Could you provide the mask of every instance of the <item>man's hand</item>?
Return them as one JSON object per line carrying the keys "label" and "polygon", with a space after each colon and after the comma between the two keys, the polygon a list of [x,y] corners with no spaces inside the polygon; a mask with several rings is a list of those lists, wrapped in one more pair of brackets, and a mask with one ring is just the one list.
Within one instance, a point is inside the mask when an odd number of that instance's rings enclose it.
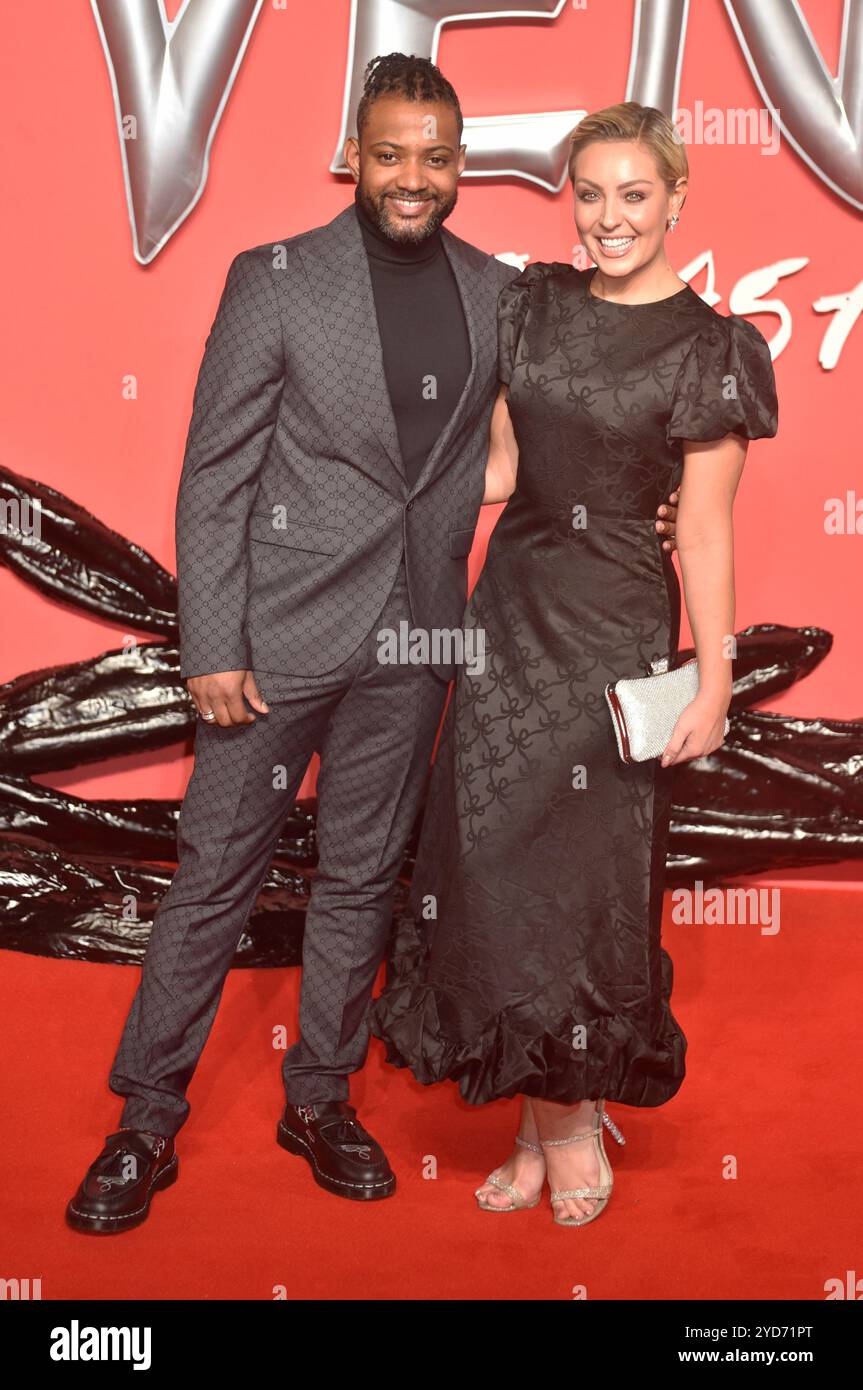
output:
{"label": "man's hand", "polygon": [[268,713],[268,707],[258,689],[252,671],[237,670],[188,678],[186,683],[187,689],[201,718],[212,712],[216,717],[205,719],[206,723],[217,723],[224,727],[254,723],[257,716],[249,712],[243,702],[243,696],[253,708],[264,714]]}
{"label": "man's hand", "polygon": [[664,535],[662,549],[670,553],[676,548],[676,530],[677,504],[679,500],[679,492],[675,491],[670,494],[667,504],[660,505],[657,512],[656,530]]}

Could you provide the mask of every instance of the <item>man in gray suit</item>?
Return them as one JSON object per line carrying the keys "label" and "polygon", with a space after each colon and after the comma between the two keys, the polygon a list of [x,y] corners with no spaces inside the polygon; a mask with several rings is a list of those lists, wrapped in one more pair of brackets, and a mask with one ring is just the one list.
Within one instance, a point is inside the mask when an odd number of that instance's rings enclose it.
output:
{"label": "man in gray suit", "polygon": [[[442,228],[455,203],[465,155],[457,94],[430,61],[396,54],[372,61],[345,156],[357,183],[355,201],[325,226],[236,255],[210,332],[196,388],[176,512],[182,673],[199,714],[194,767],[178,821],[178,868],[155,918],[141,976],[110,1076],[110,1087],[125,1098],[120,1127],[106,1142],[66,1209],[75,1229],[101,1233],[122,1231],[146,1219],[152,1194],[178,1175],[174,1138],[190,1112],[185,1093],[215,1016],[227,972],[313,752],[321,753],[318,793],[319,862],[305,922],[299,1037],[282,1062],[286,1107],[276,1132],[280,1145],[307,1160],[319,1185],[340,1196],[367,1201],[392,1195],[396,1179],[381,1147],[361,1124],[349,1099],[349,1076],[364,1065],[369,1037],[366,1017],[373,984],[387,945],[396,880],[421,802],[448,683],[459,659],[469,553],[482,500],[490,418],[497,393],[497,299],[517,272]],[[428,660],[383,662],[379,638],[405,623],[428,640]]]}

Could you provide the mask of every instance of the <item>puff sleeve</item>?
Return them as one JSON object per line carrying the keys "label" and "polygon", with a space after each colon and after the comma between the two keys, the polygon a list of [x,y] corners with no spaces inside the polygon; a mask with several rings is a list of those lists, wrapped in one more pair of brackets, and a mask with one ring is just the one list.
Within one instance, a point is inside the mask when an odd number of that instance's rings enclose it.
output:
{"label": "puff sleeve", "polygon": [[517,358],[519,343],[530,303],[536,286],[561,271],[571,274],[572,268],[561,262],[533,262],[499,290],[498,305],[498,377],[501,382],[509,384]]}
{"label": "puff sleeve", "polygon": [[666,432],[668,442],[687,439],[699,441],[718,440],[731,431],[750,439],[775,436],[778,428],[778,405],[773,368],[768,344],[759,330],[741,316],[717,316],[716,324],[698,333],[682,361],[675,380]]}
{"label": "puff sleeve", "polygon": [[528,273],[534,268],[529,266],[503,287],[498,296],[498,378],[502,383],[510,384],[519,341],[529,302],[531,277]]}

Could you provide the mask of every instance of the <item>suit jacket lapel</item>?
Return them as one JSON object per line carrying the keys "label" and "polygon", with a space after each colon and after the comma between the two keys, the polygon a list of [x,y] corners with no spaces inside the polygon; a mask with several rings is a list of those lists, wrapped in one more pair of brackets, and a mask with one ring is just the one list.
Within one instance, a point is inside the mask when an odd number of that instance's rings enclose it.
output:
{"label": "suit jacket lapel", "polygon": [[479,374],[479,297],[484,277],[464,255],[460,241],[443,227],[441,231],[443,243],[458,286],[468,331],[470,350],[470,368],[457,405],[430,452],[411,491],[411,495],[423,487],[433,475],[461,423],[469,412]]}
{"label": "suit jacket lapel", "polygon": [[[362,235],[352,203],[321,230],[319,236],[299,241],[299,249],[324,326],[333,357],[366,420],[378,436],[405,490],[408,484],[398,438],[398,432],[387,385],[370,272]],[[410,494],[426,484],[469,409],[478,376],[478,336],[479,302],[484,275],[466,258],[459,241],[445,227],[441,229],[444,247],[459,289],[469,335],[471,364],[458,404],[433,447]]]}
{"label": "suit jacket lapel", "polygon": [[352,203],[320,232],[320,236],[300,241],[299,247],[334,359],[370,428],[376,432],[404,488],[407,480],[401,453],[395,419],[387,387],[379,331],[367,255]]}

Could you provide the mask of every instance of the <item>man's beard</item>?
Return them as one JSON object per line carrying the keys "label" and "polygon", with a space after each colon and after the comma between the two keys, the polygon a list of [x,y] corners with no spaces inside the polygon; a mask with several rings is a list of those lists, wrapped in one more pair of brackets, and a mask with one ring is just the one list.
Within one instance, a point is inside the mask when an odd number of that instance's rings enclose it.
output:
{"label": "man's beard", "polygon": [[360,181],[358,185],[358,195],[364,208],[381,233],[396,243],[407,244],[418,244],[429,238],[450,215],[456,205],[458,192],[457,185],[454,187],[451,198],[441,201],[436,200],[431,212],[420,227],[415,228],[409,224],[403,228],[395,224],[390,217],[388,208],[389,194],[382,194],[375,198],[369,194]]}

